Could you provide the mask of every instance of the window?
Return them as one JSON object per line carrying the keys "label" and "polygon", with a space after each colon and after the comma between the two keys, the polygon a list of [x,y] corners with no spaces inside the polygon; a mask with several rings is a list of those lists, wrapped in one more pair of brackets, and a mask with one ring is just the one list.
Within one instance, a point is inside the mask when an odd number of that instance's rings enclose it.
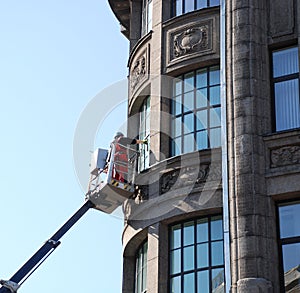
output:
{"label": "window", "polygon": [[147,34],[152,28],[152,11],[153,11],[152,7],[153,5],[152,0],[143,0],[142,7],[142,28],[141,35],[143,36]]}
{"label": "window", "polygon": [[224,279],[223,233],[223,222],[221,216],[211,216],[189,221],[174,225],[170,227],[170,268],[169,279],[170,293],[206,293],[225,292]]}
{"label": "window", "polygon": [[187,73],[174,80],[173,87],[172,115],[173,119],[172,124],[172,140],[171,155],[173,156],[197,150],[220,147],[221,145],[221,124],[220,120],[221,116],[220,97],[220,73],[219,66],[204,68]]}
{"label": "window", "polygon": [[150,145],[150,97],[147,97],[144,101],[140,109],[140,113],[139,132],[139,137],[141,140],[146,139],[148,139],[148,145],[142,144],[139,145],[140,158],[139,163],[139,171],[143,171],[144,170],[150,166],[150,151],[149,153]]}
{"label": "window", "polygon": [[173,7],[173,16],[177,16],[196,10],[209,7],[218,6],[220,5],[220,0],[174,0],[172,1]]}
{"label": "window", "polygon": [[300,280],[299,276],[300,266],[300,201],[291,203],[279,205],[279,220],[280,240],[280,244],[282,259],[282,273],[284,280],[285,292],[291,292],[297,288],[299,289]]}
{"label": "window", "polygon": [[300,114],[299,91],[299,77],[298,54],[298,47],[291,47],[280,50],[272,51],[273,70],[272,74],[273,80],[272,79],[274,98],[275,131],[279,131],[300,127]]}
{"label": "window", "polygon": [[147,258],[148,242],[146,241],[145,243],[141,245],[136,256],[136,271],[135,276],[135,293],[146,293],[147,291],[146,287],[147,279]]}

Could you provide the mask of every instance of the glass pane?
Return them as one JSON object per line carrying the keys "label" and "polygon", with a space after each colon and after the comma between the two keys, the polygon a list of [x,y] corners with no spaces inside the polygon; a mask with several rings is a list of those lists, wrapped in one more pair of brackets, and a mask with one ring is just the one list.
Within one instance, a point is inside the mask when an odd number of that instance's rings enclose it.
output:
{"label": "glass pane", "polygon": [[182,134],[181,130],[182,132],[182,120],[181,122],[182,117],[181,116],[177,118],[174,121],[174,126],[173,137],[177,137],[181,135]]}
{"label": "glass pane", "polygon": [[207,131],[205,130],[203,131],[201,131],[197,133],[197,149],[207,149],[208,147],[208,142]]}
{"label": "glass pane", "polygon": [[148,16],[147,14],[148,19],[147,28],[147,32],[151,32],[150,31],[152,28],[152,16],[153,8],[153,4],[152,0],[150,0],[148,3],[148,12],[147,10]]}
{"label": "glass pane", "polygon": [[186,13],[194,10],[194,0],[184,0],[185,4],[185,10],[184,12]]}
{"label": "glass pane", "polygon": [[193,270],[195,266],[194,265],[194,246],[188,246],[183,249],[183,258],[184,268],[183,266],[184,271]]}
{"label": "glass pane", "polygon": [[218,269],[213,269],[212,272],[212,292],[219,293],[224,293],[225,291],[224,273],[224,269],[222,268]]}
{"label": "glass pane", "polygon": [[221,217],[212,217],[211,222],[211,240],[222,240],[223,238],[223,222]]}
{"label": "glass pane", "polygon": [[292,244],[284,245],[282,246],[283,262],[285,276],[288,271],[295,268],[300,265],[300,243],[296,243]]}
{"label": "glass pane", "polygon": [[201,219],[197,221],[197,243],[203,242],[207,242],[208,240],[208,225],[207,218],[203,219]]}
{"label": "glass pane", "polygon": [[291,237],[300,236],[300,203],[294,203],[296,204],[281,206],[279,208],[280,232],[280,237],[283,238]]}
{"label": "glass pane", "polygon": [[299,92],[299,88],[298,79],[275,83],[275,95],[276,129],[277,131],[295,128],[300,126],[300,115]]}
{"label": "glass pane", "polygon": [[218,265],[223,265],[224,261],[223,256],[223,241],[216,241],[218,242],[213,242],[211,243],[212,255],[212,264],[213,266]]}
{"label": "glass pane", "polygon": [[179,275],[178,277],[172,278],[171,281],[170,288],[171,286],[170,290],[171,288],[171,293],[179,293],[183,292],[181,290],[181,278]]}
{"label": "glass pane", "polygon": [[207,7],[207,0],[197,0],[197,9],[199,9]]}
{"label": "glass pane", "polygon": [[192,111],[194,108],[194,93],[193,91],[191,92],[185,93],[184,96],[184,110],[185,112],[190,111]]}
{"label": "glass pane", "polygon": [[188,223],[184,223],[183,234],[183,245],[186,246],[192,244],[194,244],[194,222],[186,222]]}
{"label": "glass pane", "polygon": [[182,113],[182,96],[180,95],[181,96],[177,96],[174,98],[175,100],[173,104],[173,114],[178,115]]}
{"label": "glass pane", "polygon": [[198,111],[196,114],[196,130],[202,130],[207,129],[207,118],[208,120],[207,114],[207,110],[201,110],[203,111]]}
{"label": "glass pane", "polygon": [[176,225],[171,228],[171,249],[179,248],[181,245],[181,225]]}
{"label": "glass pane", "polygon": [[[197,74],[196,77],[196,87],[199,88],[207,87],[207,69],[200,69],[202,70],[198,70],[196,74]],[[206,0],[205,1],[206,3]]]}
{"label": "glass pane", "polygon": [[209,89],[210,91],[210,104],[213,105],[219,105],[220,103],[220,86],[214,86]]}
{"label": "glass pane", "polygon": [[216,67],[211,67],[210,70],[209,77],[210,75],[210,80],[209,84],[212,85],[219,85],[220,83],[220,71],[218,66],[214,66]]}
{"label": "glass pane", "polygon": [[198,89],[196,92],[196,108],[200,108],[207,107],[207,101],[208,103],[207,96],[207,88],[202,88],[204,89]]}
{"label": "glass pane", "polygon": [[210,138],[209,136],[210,142],[210,148],[216,148],[221,146],[221,128],[215,128],[210,130]]}
{"label": "glass pane", "polygon": [[221,108],[219,107],[215,108],[211,108],[210,111],[210,127],[216,127],[221,126]]}
{"label": "glass pane", "polygon": [[180,137],[173,140],[173,153],[176,157],[176,155],[180,155],[182,152],[181,142],[182,138]]}
{"label": "glass pane", "polygon": [[184,153],[193,152],[195,150],[194,147],[194,135],[193,133],[191,134],[185,135],[184,138]]}
{"label": "glass pane", "polygon": [[175,274],[180,272],[181,270],[181,251],[182,250],[178,249],[171,252],[171,274]]}
{"label": "glass pane", "polygon": [[286,75],[296,73],[299,71],[298,64],[298,47],[294,47],[292,48],[286,49],[273,52],[273,77],[277,77]]}
{"label": "glass pane", "polygon": [[195,274],[193,273],[185,275],[184,276],[184,288],[183,292],[186,293],[194,293],[195,291]]}
{"label": "glass pane", "polygon": [[189,113],[191,114],[184,115],[183,120],[184,118],[183,122],[184,124],[183,126],[184,130],[184,134],[185,134],[189,133],[194,132],[194,115],[193,113]]}
{"label": "glass pane", "polygon": [[210,0],[210,7],[217,6],[221,5],[220,4],[220,0]]}
{"label": "glass pane", "polygon": [[209,273],[206,269],[205,271],[202,271],[198,272],[198,292],[203,293],[210,293],[209,288]]}
{"label": "glass pane", "polygon": [[176,8],[175,15],[177,16],[182,14],[183,13],[182,2],[184,0],[176,0]]}
{"label": "glass pane", "polygon": [[194,90],[194,74],[195,73],[191,72],[184,75],[184,77],[183,82],[184,80],[184,92],[188,92]]}
{"label": "glass pane", "polygon": [[178,79],[177,78],[174,82],[174,93],[176,96],[181,94],[182,92],[182,81]]}
{"label": "glass pane", "polygon": [[204,243],[202,244],[198,244],[197,247],[197,268],[201,268],[208,267],[209,263],[209,253],[208,249],[209,249],[208,243]]}

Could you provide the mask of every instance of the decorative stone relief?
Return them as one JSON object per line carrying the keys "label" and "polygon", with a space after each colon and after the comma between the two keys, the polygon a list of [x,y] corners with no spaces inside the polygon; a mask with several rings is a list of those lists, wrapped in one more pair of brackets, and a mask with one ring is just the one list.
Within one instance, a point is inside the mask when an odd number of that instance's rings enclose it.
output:
{"label": "decorative stone relief", "polygon": [[300,163],[300,146],[285,146],[287,147],[282,147],[277,149],[271,150],[271,167],[277,167],[291,165]]}
{"label": "decorative stone relief", "polygon": [[138,85],[146,78],[147,68],[147,56],[146,49],[133,63],[130,73],[130,87],[131,93],[134,92]]}
{"label": "decorative stone relief", "polygon": [[199,22],[194,22],[187,26],[171,29],[167,31],[167,47],[166,45],[167,53],[167,66],[170,66],[185,59],[198,56],[214,53],[213,44],[213,28],[214,20],[213,18],[206,21]]}
{"label": "decorative stone relief", "polygon": [[[176,188],[180,188],[191,185],[196,185],[206,181],[209,169],[209,165],[207,164],[202,164],[199,169],[195,167],[190,167],[182,168],[181,170],[177,169],[173,170],[162,175],[161,179],[160,180],[160,194],[163,194],[169,191],[173,186],[176,182]],[[195,181],[195,175],[198,171],[198,175]]]}
{"label": "decorative stone relief", "polygon": [[195,27],[187,29],[181,33],[176,35],[174,35],[173,43],[174,49],[173,53],[175,58],[203,49],[207,49],[208,47],[208,25],[202,25],[204,26]]}

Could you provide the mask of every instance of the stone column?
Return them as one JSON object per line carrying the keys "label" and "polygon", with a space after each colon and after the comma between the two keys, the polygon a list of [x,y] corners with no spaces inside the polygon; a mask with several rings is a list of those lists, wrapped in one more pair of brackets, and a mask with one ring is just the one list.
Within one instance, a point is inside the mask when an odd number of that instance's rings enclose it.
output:
{"label": "stone column", "polygon": [[232,286],[232,292],[248,293],[265,292],[279,292],[278,277],[275,269],[278,265],[276,254],[276,234],[274,230],[275,222],[274,207],[271,199],[266,195],[265,170],[265,162],[263,136],[269,129],[270,105],[269,82],[268,72],[269,68],[268,61],[266,0],[234,0],[226,2],[227,24],[227,70],[228,144],[229,188],[230,214],[231,252]]}

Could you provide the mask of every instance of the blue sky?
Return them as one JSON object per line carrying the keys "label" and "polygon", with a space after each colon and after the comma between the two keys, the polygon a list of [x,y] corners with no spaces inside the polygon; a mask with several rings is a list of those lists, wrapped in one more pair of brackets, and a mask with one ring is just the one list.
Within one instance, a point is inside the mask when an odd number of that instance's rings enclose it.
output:
{"label": "blue sky", "polygon": [[[74,166],[73,149],[73,142],[76,129],[80,116],[91,100],[99,93],[119,80],[125,79],[127,75],[128,42],[120,32],[118,22],[111,11],[107,2],[102,0],[34,0],[20,1],[22,0],[0,1],[0,98],[1,102],[0,115],[1,142],[0,149],[0,172],[1,212],[0,279],[9,279],[30,256],[83,204],[85,190],[81,185]],[[118,217],[91,210],[62,239],[62,243],[48,259],[20,288],[19,292],[42,293],[65,292],[121,292],[122,256],[121,235],[124,221]],[[95,138],[95,146],[105,147],[109,144],[117,125],[122,125],[126,116],[125,103],[110,112]]]}

